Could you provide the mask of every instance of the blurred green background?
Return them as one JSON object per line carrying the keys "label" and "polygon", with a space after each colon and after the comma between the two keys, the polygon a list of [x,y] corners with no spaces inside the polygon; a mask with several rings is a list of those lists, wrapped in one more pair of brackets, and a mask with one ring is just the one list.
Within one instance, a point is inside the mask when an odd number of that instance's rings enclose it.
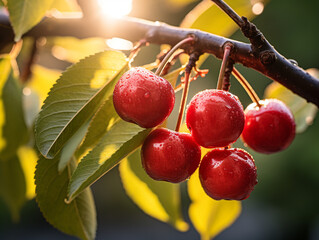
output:
{"label": "blurred green background", "polygon": [[[232,239],[299,239],[319,240],[319,117],[313,123],[304,133],[298,134],[290,147],[283,152],[271,155],[263,155],[247,149],[254,156],[258,170],[258,176],[259,182],[249,198],[243,202],[243,210],[241,215],[232,226],[216,237],[217,240]],[[303,69],[319,68],[319,1],[313,0],[271,0],[266,6],[263,13],[253,21],[277,50],[286,57],[295,59]],[[179,233],[170,226],[153,219],[141,212],[125,194],[120,181],[117,168],[115,168],[92,186],[95,198],[98,216],[98,226],[97,239],[175,239],[199,239],[198,235],[192,227],[187,233]],[[0,199],[0,239],[73,239],[52,228],[43,218],[34,200],[28,202],[23,208],[20,223],[11,223],[9,211]],[[194,7],[199,2],[194,2],[184,7],[172,7],[168,0],[133,0],[133,12],[129,15],[156,21],[162,21],[174,25],[179,25],[186,13]],[[192,83],[189,98],[197,92],[207,88],[215,88],[220,65],[220,61],[211,56],[202,67],[211,70],[207,76]],[[254,87],[261,98],[265,88],[271,80],[252,70],[241,66],[236,66]],[[139,65],[152,62],[155,58],[159,51],[159,46],[151,46],[143,49],[134,64]],[[244,107],[250,104],[250,99],[233,77],[232,80],[231,92],[238,95]],[[238,30],[231,38],[247,42]],[[176,120],[177,108],[170,118],[169,126],[173,127]],[[183,202],[185,206],[189,203],[186,191],[183,191]],[[238,141],[235,146],[243,147],[242,143]],[[187,219],[187,207],[183,208]],[[175,98],[180,99],[180,92]],[[184,183],[181,187],[186,190]]]}

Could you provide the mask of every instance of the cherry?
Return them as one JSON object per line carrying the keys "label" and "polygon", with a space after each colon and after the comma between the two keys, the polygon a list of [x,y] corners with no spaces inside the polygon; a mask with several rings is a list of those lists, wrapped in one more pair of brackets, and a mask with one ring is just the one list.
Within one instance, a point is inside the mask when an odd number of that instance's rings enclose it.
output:
{"label": "cherry", "polygon": [[226,91],[220,90],[205,90],[195,95],[189,104],[186,115],[186,123],[193,137],[198,144],[206,148],[219,147],[224,147],[236,141],[240,135],[244,127],[245,118],[243,108],[238,98],[234,95]]}
{"label": "cherry", "polygon": [[209,196],[216,200],[224,199],[229,200],[243,200],[249,197],[250,194],[257,182],[257,173],[255,164],[252,156],[242,149],[232,148],[228,149],[222,148],[216,148],[207,153],[202,160],[199,169],[199,177],[203,188]]}
{"label": "cherry", "polygon": [[242,139],[249,147],[258,152],[263,153],[273,153],[284,150],[290,145],[293,140],[295,136],[295,129],[296,125],[292,114],[288,107],[282,102],[278,100],[274,99],[266,99],[259,102],[261,106],[259,108],[256,103],[252,103],[245,109],[246,121],[244,129],[242,133]]}
{"label": "cherry", "polygon": [[130,122],[135,123],[144,128],[151,128],[156,126],[163,122],[169,115],[173,109],[175,101],[175,94],[172,85],[166,80],[156,75],[152,72],[140,67],[132,68],[122,75],[115,87],[113,94],[113,101],[115,109],[120,117],[124,120]]}
{"label": "cherry", "polygon": [[175,183],[182,182],[191,176],[197,168],[200,162],[201,154],[200,146],[195,142],[190,134],[177,132],[162,128],[158,128],[149,134],[142,147],[141,156],[143,166],[148,175],[155,180],[160,180]]}

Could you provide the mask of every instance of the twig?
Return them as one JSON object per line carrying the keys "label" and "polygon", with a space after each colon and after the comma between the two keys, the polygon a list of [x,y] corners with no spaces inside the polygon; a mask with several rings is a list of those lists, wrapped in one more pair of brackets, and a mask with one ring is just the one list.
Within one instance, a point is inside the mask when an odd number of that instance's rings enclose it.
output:
{"label": "twig", "polygon": [[[106,21],[102,18],[96,17],[93,21],[82,19],[77,19],[63,18],[59,19],[53,18],[46,18],[23,36],[41,37],[58,36],[71,36],[79,38],[96,37],[105,37],[103,38],[117,37],[124,38],[134,42],[144,38],[148,36],[147,41],[152,44],[167,44],[174,45],[193,33],[197,37],[192,48],[199,52],[213,54],[218,58],[222,59],[223,55],[222,47],[226,42],[230,42],[234,44],[234,53],[232,53],[232,60],[236,63],[240,63],[249,68],[251,68],[280,83],[298,95],[315,104],[319,107],[319,80],[309,74],[301,68],[295,65],[281,55],[273,48],[264,51],[256,55],[253,50],[251,44],[236,41],[198,30],[190,29],[185,29],[168,25],[163,23],[153,22],[130,17],[125,17],[113,20],[112,22]],[[9,43],[13,43],[14,37],[13,31],[8,16],[0,13],[0,50]],[[180,47],[189,52],[188,45]]]}
{"label": "twig", "polygon": [[37,51],[37,39],[33,39],[33,42],[32,47],[30,52],[29,57],[22,71],[21,70],[20,78],[22,83],[26,83],[28,79],[29,79],[32,73],[31,68],[35,60]]}
{"label": "twig", "polygon": [[223,82],[226,68],[229,58],[231,51],[233,47],[234,46],[230,43],[226,43],[224,47],[224,53],[220,70],[219,75],[217,86],[217,89],[220,90],[221,90],[223,86]]}
{"label": "twig", "polygon": [[222,90],[223,89],[225,91],[229,91],[231,83],[230,85],[230,76],[233,70],[233,68],[234,62],[230,59],[229,59],[227,64],[226,67],[224,75],[223,84]]}

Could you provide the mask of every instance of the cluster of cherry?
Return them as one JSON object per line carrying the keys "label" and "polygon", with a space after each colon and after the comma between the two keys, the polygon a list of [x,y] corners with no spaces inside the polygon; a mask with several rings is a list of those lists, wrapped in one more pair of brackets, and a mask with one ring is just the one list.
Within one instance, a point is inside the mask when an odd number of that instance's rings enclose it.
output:
{"label": "cluster of cherry", "polygon": [[[187,108],[186,117],[186,125],[192,134],[178,132],[163,128],[157,128],[150,133],[142,146],[141,157],[143,166],[148,175],[154,179],[176,183],[184,181],[190,177],[199,166],[199,176],[203,188],[208,195],[216,200],[223,199],[243,200],[249,196],[257,182],[257,175],[255,163],[251,155],[242,149],[228,147],[241,136],[243,141],[250,147],[256,151],[264,153],[271,153],[283,150],[289,146],[295,135],[295,122],[291,113],[284,103],[274,99],[270,99],[249,105],[244,113],[242,105],[236,96],[226,91],[213,89],[200,92],[195,95]],[[173,87],[168,81],[141,67],[131,69],[122,75],[114,90],[113,101],[116,111],[123,120],[137,124],[145,128],[152,128],[158,126],[170,115],[175,103],[175,95]],[[201,147],[212,148],[201,160]]]}

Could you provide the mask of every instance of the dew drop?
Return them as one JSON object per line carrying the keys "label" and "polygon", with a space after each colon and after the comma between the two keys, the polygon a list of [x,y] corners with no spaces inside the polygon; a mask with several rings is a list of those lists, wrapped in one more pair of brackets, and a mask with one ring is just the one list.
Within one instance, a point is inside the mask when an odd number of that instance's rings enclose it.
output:
{"label": "dew drop", "polygon": [[148,92],[147,91],[144,95],[145,98],[149,98],[150,97],[150,93]]}

